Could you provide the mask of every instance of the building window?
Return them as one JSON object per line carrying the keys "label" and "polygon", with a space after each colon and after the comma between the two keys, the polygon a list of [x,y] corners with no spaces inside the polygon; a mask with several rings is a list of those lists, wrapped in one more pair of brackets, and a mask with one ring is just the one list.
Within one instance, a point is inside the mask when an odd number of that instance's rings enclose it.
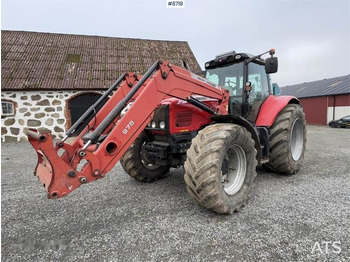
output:
{"label": "building window", "polygon": [[1,106],[2,104],[1,111],[1,116],[13,116],[15,114],[14,111],[14,103],[5,101],[1,101]]}

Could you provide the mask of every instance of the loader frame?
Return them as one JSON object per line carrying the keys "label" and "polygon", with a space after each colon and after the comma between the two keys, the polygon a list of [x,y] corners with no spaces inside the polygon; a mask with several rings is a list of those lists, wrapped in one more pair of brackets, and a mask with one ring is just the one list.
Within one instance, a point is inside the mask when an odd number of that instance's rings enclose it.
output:
{"label": "loader frame", "polygon": [[[27,135],[30,142],[37,152],[38,160],[35,172],[48,193],[48,198],[55,198],[64,197],[82,184],[94,181],[104,177],[115,165],[134,141],[144,129],[152,118],[154,110],[161,101],[169,96],[184,100],[213,115],[227,115],[229,96],[228,91],[215,84],[188,71],[173,65],[166,61],[159,60],[151,66],[149,70],[141,77],[131,73],[124,73],[106,92],[67,132],[63,140],[53,145],[53,139],[50,133],[39,134],[35,129],[30,130]],[[199,95],[219,100],[217,108],[211,108],[191,96]],[[83,124],[87,125],[71,144],[65,142],[68,137],[73,136],[78,128]],[[109,98],[105,105],[96,113],[96,109],[108,96]],[[93,118],[88,125],[86,121],[92,114]],[[128,109],[122,116],[121,114],[128,104]]]}

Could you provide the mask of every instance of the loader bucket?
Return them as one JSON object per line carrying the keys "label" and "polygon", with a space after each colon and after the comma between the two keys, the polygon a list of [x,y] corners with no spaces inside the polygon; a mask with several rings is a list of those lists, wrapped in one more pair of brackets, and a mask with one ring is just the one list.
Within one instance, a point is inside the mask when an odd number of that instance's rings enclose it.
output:
{"label": "loader bucket", "polygon": [[63,157],[58,156],[57,151],[57,146],[54,146],[52,137],[50,133],[39,134],[35,129],[31,129],[31,131],[27,132],[28,139],[31,144],[37,153],[38,159],[37,164],[35,168],[34,175],[36,175],[44,187],[48,194],[48,198],[58,198],[66,196],[68,193],[72,192],[75,188],[79,187],[81,183],[79,179],[79,172],[75,172],[68,164]]}
{"label": "loader bucket", "polygon": [[[40,133],[35,129],[31,129],[26,133],[29,141],[35,150],[38,158],[34,173],[39,179],[41,183],[47,192],[49,198],[59,198],[65,196],[77,188],[82,184],[88,183],[103,178],[108,171],[112,168],[111,162],[115,157],[115,152],[108,152],[108,148],[112,145],[116,148],[116,143],[112,141],[107,146],[107,151],[103,152],[103,157],[96,154],[98,147],[94,141],[83,141],[83,134],[89,136],[90,127],[94,127],[93,130],[100,129],[104,131],[116,120],[126,104],[138,90],[156,68],[159,63],[155,63],[150,72],[145,76],[141,85],[137,75],[130,73],[126,73],[121,76],[70,128],[66,133],[65,137],[54,145],[51,133]],[[64,142],[68,137],[72,137],[74,134],[77,138],[71,143]],[[93,138],[98,138],[100,134],[93,131]],[[77,130],[81,127],[86,129],[79,134]],[[88,118],[94,116],[89,126]],[[134,84],[139,86],[131,89]],[[104,110],[98,110],[103,106]],[[119,160],[120,156],[115,161]]]}

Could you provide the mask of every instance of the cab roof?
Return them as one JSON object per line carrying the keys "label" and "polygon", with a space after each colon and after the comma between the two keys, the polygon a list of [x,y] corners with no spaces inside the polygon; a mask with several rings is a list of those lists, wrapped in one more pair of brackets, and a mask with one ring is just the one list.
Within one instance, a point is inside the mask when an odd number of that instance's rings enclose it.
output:
{"label": "cab roof", "polygon": [[[219,67],[226,64],[237,63],[241,62],[247,59],[253,58],[255,55],[248,53],[237,53],[234,51],[230,51],[228,52],[216,55],[215,59],[209,61],[205,63],[205,68],[208,69],[212,68]],[[265,64],[265,60],[261,58],[258,58],[253,61],[263,65]]]}

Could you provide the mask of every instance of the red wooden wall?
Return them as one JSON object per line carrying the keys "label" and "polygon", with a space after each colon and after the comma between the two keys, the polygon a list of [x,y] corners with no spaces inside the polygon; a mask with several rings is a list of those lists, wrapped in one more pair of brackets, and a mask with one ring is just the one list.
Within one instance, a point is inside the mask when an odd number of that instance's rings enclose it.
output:
{"label": "red wooden wall", "polygon": [[350,94],[343,94],[345,95],[329,96],[316,97],[306,98],[301,98],[299,99],[304,109],[306,120],[308,124],[312,124],[327,125],[327,107],[334,107],[334,96],[335,98],[335,106],[350,106]]}

